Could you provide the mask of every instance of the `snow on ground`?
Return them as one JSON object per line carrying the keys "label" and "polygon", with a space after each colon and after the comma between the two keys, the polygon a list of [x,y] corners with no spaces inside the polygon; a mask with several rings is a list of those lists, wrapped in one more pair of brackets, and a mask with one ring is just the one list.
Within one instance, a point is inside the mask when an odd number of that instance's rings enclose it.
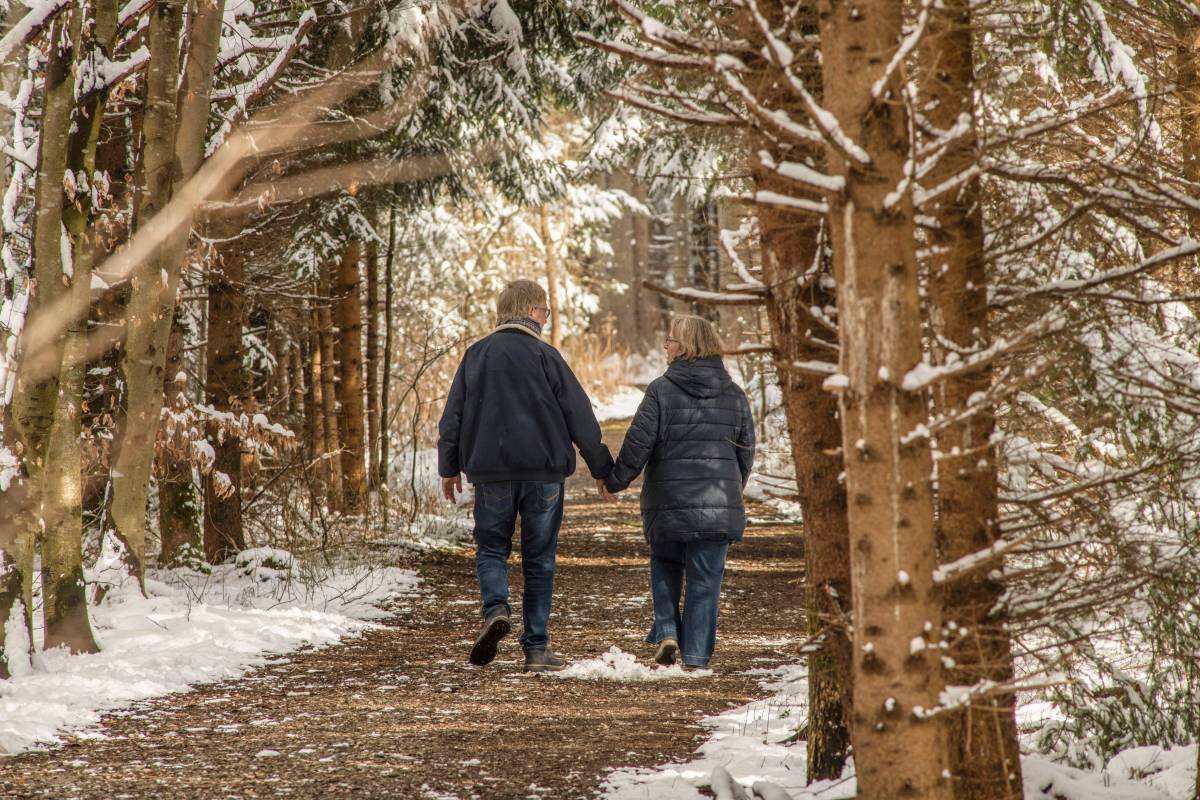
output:
{"label": "snow on ground", "polygon": [[[807,715],[807,677],[803,664],[791,664],[771,670],[755,670],[750,673],[770,677],[761,686],[774,695],[699,721],[710,733],[690,761],[647,768],[618,768],[609,773],[601,786],[603,800],[699,800],[710,795],[700,793],[700,788],[711,790],[725,769],[751,798],[770,798],[762,783],[774,784],[794,800],[841,800],[854,797],[857,791],[852,762],[838,781],[820,781],[806,787],[806,743],[791,739]],[[1120,752],[1102,771],[1091,772],[1060,765],[1040,755],[1023,755],[1022,762],[1025,800],[1194,800],[1197,745],[1174,748],[1140,747]]]}
{"label": "snow on ground", "polygon": [[572,662],[566,669],[559,672],[546,674],[560,678],[591,679],[632,682],[689,679],[711,676],[712,670],[699,670],[685,671],[680,664],[651,667],[639,662],[636,656],[613,646],[598,658]]}
{"label": "snow on ground", "polygon": [[607,400],[600,402],[593,398],[592,402],[593,409],[599,422],[632,418],[645,394],[644,390],[631,386],[622,386]]}
{"label": "snow on ground", "polygon": [[824,800],[838,800],[854,796],[857,786],[852,778],[834,782],[823,782],[806,788],[806,751],[804,742],[789,742],[807,715],[807,670],[801,665],[787,665],[774,670],[757,672],[770,678],[762,687],[775,693],[767,699],[753,702],[700,721],[710,732],[708,740],[699,747],[692,761],[680,764],[666,764],[651,768],[621,768],[609,773],[601,787],[602,797],[608,800],[695,800],[706,797],[698,787],[710,787],[714,768],[722,767],[747,788],[760,781],[773,783],[795,797],[807,797],[817,789]]}
{"label": "snow on ground", "polygon": [[102,652],[74,656],[61,649],[35,650],[32,663],[17,664],[12,679],[0,681],[0,754],[12,754],[58,742],[64,734],[102,735],[86,729],[97,724],[103,713],[148,698],[187,690],[190,685],[232,678],[303,646],[326,647],[347,636],[357,636],[374,625],[368,621],[386,615],[380,605],[415,592],[419,578],[409,570],[353,568],[320,570],[299,565],[288,552],[261,547],[241,553],[235,563],[214,567],[210,575],[185,569],[150,571],[144,597],[133,582],[113,589],[92,613],[93,628]]}

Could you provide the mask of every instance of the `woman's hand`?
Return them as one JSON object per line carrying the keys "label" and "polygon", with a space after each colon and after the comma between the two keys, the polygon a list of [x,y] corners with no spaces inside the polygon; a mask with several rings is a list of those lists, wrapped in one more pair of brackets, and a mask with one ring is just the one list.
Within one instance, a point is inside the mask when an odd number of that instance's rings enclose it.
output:
{"label": "woman's hand", "polygon": [[618,496],[607,489],[604,479],[596,479],[596,484],[597,492],[603,500],[610,502],[618,502]]}

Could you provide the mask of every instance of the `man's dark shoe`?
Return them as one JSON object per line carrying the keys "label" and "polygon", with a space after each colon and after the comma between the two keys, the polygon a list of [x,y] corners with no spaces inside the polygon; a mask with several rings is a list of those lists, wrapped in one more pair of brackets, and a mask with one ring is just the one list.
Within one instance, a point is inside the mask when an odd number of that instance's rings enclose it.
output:
{"label": "man's dark shoe", "polygon": [[550,651],[549,648],[531,648],[525,650],[524,672],[542,672],[561,671],[566,667],[566,660]]}
{"label": "man's dark shoe", "polygon": [[509,615],[506,611],[501,610],[492,613],[484,621],[481,632],[475,642],[469,656],[470,663],[479,666],[484,666],[493,661],[497,653],[497,646],[501,639],[511,631],[511,623]]}
{"label": "man's dark shoe", "polygon": [[654,656],[654,661],[660,665],[669,666],[673,665],[679,648],[677,641],[671,638],[665,638],[659,644]]}

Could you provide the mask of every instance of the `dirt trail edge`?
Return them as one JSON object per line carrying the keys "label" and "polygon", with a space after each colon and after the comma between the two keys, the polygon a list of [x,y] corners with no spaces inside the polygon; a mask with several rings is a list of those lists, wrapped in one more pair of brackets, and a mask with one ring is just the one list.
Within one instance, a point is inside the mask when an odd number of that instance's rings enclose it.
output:
{"label": "dirt trail edge", "polygon": [[[189,693],[156,699],[105,717],[98,740],[82,739],[50,751],[0,759],[0,797],[133,798],[322,797],[465,798],[592,798],[609,768],[652,765],[687,758],[704,735],[696,720],[765,695],[747,670],[791,662],[803,618],[801,599],[802,553],[798,529],[772,517],[768,509],[752,506],[746,540],[731,549],[724,587],[713,677],[645,682],[583,680],[524,675],[515,635],[506,638],[493,665],[477,669],[465,661],[478,620],[472,551],[431,554],[416,564],[425,592],[380,629],[334,648],[292,654],[239,680],[202,686]],[[570,484],[560,545],[551,630],[553,646],[574,661],[596,658],[614,645],[648,663],[649,649],[642,641],[650,621],[645,550],[634,491],[617,505],[601,504],[585,479]],[[509,570],[518,614],[521,580],[516,552]],[[625,426],[616,424],[608,437],[619,442]]]}

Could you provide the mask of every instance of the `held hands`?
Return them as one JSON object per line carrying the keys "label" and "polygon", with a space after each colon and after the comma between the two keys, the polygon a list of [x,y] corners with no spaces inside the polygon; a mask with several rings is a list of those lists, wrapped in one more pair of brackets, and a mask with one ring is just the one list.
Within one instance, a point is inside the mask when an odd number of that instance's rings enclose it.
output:
{"label": "held hands", "polygon": [[442,492],[445,499],[453,503],[456,502],[456,493],[462,493],[462,483],[461,476],[457,476],[450,478],[442,478],[441,481]]}
{"label": "held hands", "polygon": [[604,479],[596,479],[596,486],[599,496],[604,500],[608,502],[618,502],[618,496],[607,489]]}

